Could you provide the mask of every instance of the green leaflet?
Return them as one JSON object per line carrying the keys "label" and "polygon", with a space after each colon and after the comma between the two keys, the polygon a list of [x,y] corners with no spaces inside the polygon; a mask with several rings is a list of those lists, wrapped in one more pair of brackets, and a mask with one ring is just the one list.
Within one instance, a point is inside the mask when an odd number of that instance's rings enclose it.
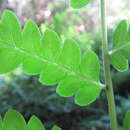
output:
{"label": "green leaflet", "polygon": [[22,115],[19,113],[13,110],[9,110],[5,115],[3,121],[3,129],[1,130],[26,130],[26,123]]}
{"label": "green leaflet", "polygon": [[75,103],[82,106],[88,105],[96,100],[97,98],[100,94],[101,90],[98,86],[94,85],[87,83],[89,84],[85,84],[83,88],[80,88],[76,94],[75,99]]}
{"label": "green leaflet", "polygon": [[119,71],[126,71],[127,70],[129,66],[128,61],[122,54],[123,53],[118,52],[111,55],[111,62],[114,67],[115,68]]}
{"label": "green leaflet", "polygon": [[22,46],[23,50],[27,51],[31,53],[36,53],[34,54],[40,55],[41,51],[40,53],[41,49],[41,40],[40,42],[41,38],[41,35],[39,29],[35,23],[33,21],[29,20],[25,25],[22,33],[23,42]]}
{"label": "green leaflet", "polygon": [[74,76],[68,76],[62,80],[58,85],[57,89],[56,90],[58,94],[64,97],[74,96],[72,95],[76,94],[74,93],[78,91],[78,88],[79,90],[81,86],[82,86],[84,82],[83,82],[80,80],[78,80],[80,79]]}
{"label": "green leaflet", "polygon": [[[40,56],[41,52],[41,35],[39,30],[37,26],[34,22],[29,20],[24,27],[24,29],[22,35],[23,40],[22,49],[33,54]],[[29,74],[37,74],[41,72],[42,68],[42,63],[41,61],[37,59],[32,56],[26,55],[24,55],[23,66],[24,73],[25,72]]]}
{"label": "green leaflet", "polygon": [[126,47],[120,51],[124,57],[130,61],[130,42],[129,42],[127,47]]}
{"label": "green leaflet", "polygon": [[[6,44],[10,46],[14,46],[15,45],[19,47],[20,47],[22,39],[21,32],[20,24],[19,23],[16,17],[13,13],[9,11],[5,11],[2,16],[2,20],[0,24],[0,43],[2,43]],[[0,57],[1,61],[0,68],[0,74],[8,72],[18,67],[21,62],[22,56],[15,51],[14,51],[11,49],[7,47],[0,45]],[[10,25],[9,23],[10,20]]]}
{"label": "green leaflet", "polygon": [[43,38],[42,39],[42,44],[41,42],[42,46],[42,51],[41,49],[42,53],[42,57],[43,57],[48,60],[52,62],[56,62],[57,59],[61,51],[62,46],[61,41],[57,34],[55,34],[57,33],[51,30],[47,29],[44,34]]}
{"label": "green leaflet", "polygon": [[53,31],[48,29],[49,30],[46,30],[42,39],[42,57],[46,59],[50,62],[52,63],[44,63],[42,72],[40,76],[40,82],[41,82],[47,85],[50,85],[58,83],[60,79],[61,80],[65,75],[65,72],[61,70],[58,66],[58,59],[61,53],[62,45],[61,41],[57,34]]}
{"label": "green leaflet", "polygon": [[0,42],[8,44],[15,45],[18,47],[22,46],[21,45],[22,39],[21,32],[21,28],[18,20],[16,16],[10,11],[6,10],[6,12],[5,10],[2,16],[2,19],[0,25]]}
{"label": "green leaflet", "polygon": [[72,8],[78,9],[83,7],[92,1],[90,0],[70,0],[70,4]]}
{"label": "green leaflet", "polygon": [[[62,49],[61,49],[62,51],[59,50],[59,52],[56,57],[58,58],[54,61],[58,64],[56,65],[52,64],[54,65],[47,63],[49,64],[45,64],[43,68],[44,68],[42,72],[40,77],[40,81],[44,83],[45,84],[49,85],[58,83],[64,76],[65,78],[66,72],[67,71],[63,71],[62,68],[63,67],[67,69],[73,71],[71,70],[76,71],[79,66],[80,62],[81,55],[80,53],[80,49],[76,42],[74,40],[68,39],[66,40],[65,40],[64,44]],[[50,31],[49,33],[50,33],[48,37],[48,38],[50,37],[54,37],[55,35],[55,40],[56,38],[55,33]],[[46,42],[43,42],[43,47],[45,43]],[[54,45],[51,42],[49,43],[52,45]],[[61,42],[58,42],[60,44],[61,46]],[[53,58],[53,53],[51,57]],[[46,51],[48,47],[49,48],[48,46],[46,49]],[[47,35],[47,33],[44,34]],[[57,48],[59,47],[58,45]],[[57,66],[59,65],[60,67]],[[52,36],[51,34],[52,32]],[[58,41],[58,38],[57,40]],[[50,51],[51,53],[51,50]],[[54,53],[55,55],[55,52]]]}
{"label": "green leaflet", "polygon": [[127,34],[128,28],[127,21],[126,20],[122,20],[117,27],[114,32],[113,37],[113,48],[117,48],[121,46],[122,46],[122,45],[127,43]]}
{"label": "green leaflet", "polygon": [[128,69],[129,63],[128,65],[128,60],[130,60],[130,50],[129,52],[130,48],[130,28],[128,31],[128,27],[127,22],[128,21],[122,20],[119,24],[115,30],[113,37],[113,47],[111,51],[110,50],[110,55],[111,63],[115,69],[117,69],[119,71],[125,71]]}
{"label": "green leaflet", "polygon": [[55,125],[54,125],[51,130],[63,130],[61,128]]}
{"label": "green leaflet", "polygon": [[[81,56],[79,47],[75,41],[70,39],[67,39],[64,43],[62,50],[61,52],[60,49],[59,50],[59,52],[56,57],[58,58],[54,61],[58,64],[57,65],[47,64],[45,64],[43,68],[44,68],[42,73],[40,77],[40,81],[48,85],[55,84],[59,82],[66,74],[66,71],[63,71],[61,67],[67,68],[69,71],[69,69],[74,71],[76,71],[79,66],[80,62],[80,58]],[[50,31],[49,33],[50,33],[48,37],[49,39],[49,37],[53,37],[54,33]],[[52,59],[55,53],[51,55]],[[43,42],[43,47],[45,43],[46,42]],[[52,45],[54,45],[50,42],[48,42]],[[60,44],[61,45],[61,42],[58,42],[59,43],[58,45]],[[57,46],[58,49],[60,46]],[[49,48],[48,46],[46,49],[46,51],[48,47]],[[47,34],[48,33],[44,34],[47,35]],[[50,34],[52,33],[53,35]],[[60,67],[57,66],[59,65]],[[54,38],[56,39],[56,37]],[[57,48],[56,50],[58,50]],[[57,40],[58,41],[58,38]],[[50,51],[51,53],[51,50]]]}
{"label": "green leaflet", "polygon": [[61,68],[56,65],[48,63],[45,63],[43,66],[43,71],[41,73],[39,81],[44,84],[49,85],[57,84],[60,80],[64,78],[66,74],[66,72],[61,69]]}
{"label": "green leaflet", "polygon": [[28,74],[31,75],[39,74],[41,71],[43,67],[43,63],[38,59],[32,56],[28,55],[24,55],[23,64],[23,71]]}
{"label": "green leaflet", "polygon": [[99,82],[99,78],[100,68],[99,61],[97,56],[94,52],[90,51],[89,51],[85,53],[82,60],[80,67],[80,71],[82,75],[90,79],[90,80],[94,80],[98,82]]}
{"label": "green leaflet", "polygon": [[[3,121],[2,120],[1,116],[0,119],[0,130],[45,130],[45,128],[41,121],[35,116],[32,116],[29,121],[27,125],[23,117],[20,113],[15,111],[16,110],[8,110],[5,115]],[[62,130],[61,128],[55,125],[56,126],[53,126],[52,130]]]}
{"label": "green leaflet", "polygon": [[123,46],[122,45],[120,50],[122,54],[122,56],[123,54],[125,58],[126,57],[130,62],[130,28],[129,28],[126,38],[126,43],[128,43]]}
{"label": "green leaflet", "polygon": [[[61,40],[55,32],[49,29],[46,30],[42,37],[37,26],[33,21],[28,21],[25,25],[22,34],[17,32],[18,33],[12,31],[16,31],[14,27],[19,25],[15,15],[9,11],[5,12],[5,14],[4,19],[8,19],[8,12],[10,15],[10,20],[14,22],[16,25],[9,22],[8,25],[11,29],[12,33],[7,34],[14,40],[13,45],[11,40],[1,39],[4,36],[0,35],[1,42],[0,40],[0,57],[1,61],[0,68],[0,73],[4,73],[9,72],[16,68],[21,64],[22,64],[24,72],[31,74],[40,74],[40,78],[39,81],[44,84],[48,85],[59,84],[56,91],[62,96],[68,97],[69,96],[76,95],[75,100],[77,104],[82,105],[86,105],[90,103],[96,99],[100,92],[96,90],[100,90],[105,86],[99,83],[99,70],[100,70],[98,58],[94,52],[90,51],[86,52],[82,59],[80,49],[78,45],[74,40],[70,39],[65,40],[63,45]],[[90,96],[86,97],[80,93],[83,88],[86,94],[90,92],[90,95],[96,95],[94,96]],[[83,102],[81,99],[85,97],[87,102]],[[6,30],[2,30],[2,34],[6,33]],[[14,38],[12,34],[13,32],[15,34],[15,38]],[[19,34],[21,38],[21,42],[19,39]],[[0,29],[4,26],[0,26]]]}
{"label": "green leaflet", "polygon": [[[98,59],[95,53],[91,51],[87,51],[89,52],[86,52],[84,56],[80,65],[80,71],[82,72],[80,72],[82,76],[86,77],[92,80],[99,81],[99,69],[100,71]],[[79,78],[72,75],[67,76],[64,80],[63,80],[60,82],[57,88],[57,92],[61,95],[66,97],[67,96],[71,96],[81,87],[79,86],[84,86],[84,80],[80,80]]]}
{"label": "green leaflet", "polygon": [[69,69],[75,71],[78,69],[81,59],[81,54],[80,49],[78,45],[75,41],[71,39],[66,39],[68,40],[65,40],[63,48],[59,59],[59,63],[61,66],[65,66],[64,67]]}
{"label": "green leaflet", "polygon": [[[54,84],[58,83],[61,79],[63,79],[68,72],[69,74],[69,70],[72,71],[76,71],[79,66],[80,62],[80,58],[81,56],[79,47],[75,41],[70,39],[66,40],[64,43],[63,48],[59,47],[62,45],[61,42],[58,37],[54,32],[50,31],[49,30],[49,34],[48,39],[50,39],[50,37],[55,37],[55,39],[57,39],[57,45],[54,45],[56,46],[52,45],[56,43],[56,42],[52,43],[53,42],[49,42],[50,46],[55,46],[53,47],[55,48],[57,46],[57,47],[54,52],[50,50],[51,53],[54,53],[50,56],[52,61],[54,57],[56,57],[55,62],[57,64],[49,64],[51,63],[44,64],[43,70],[40,77],[40,82],[41,82],[48,85]],[[49,44],[46,48],[46,50],[50,49]],[[58,50],[59,50],[59,54],[58,52],[56,56],[54,56],[57,51]],[[44,44],[48,42],[43,42],[43,46],[44,48]],[[48,52],[46,51],[47,54],[46,55],[48,55]],[[47,33],[44,34],[47,35]],[[65,70],[67,69],[68,71]],[[45,55],[45,53],[43,54]]]}
{"label": "green leaflet", "polygon": [[20,64],[22,60],[22,56],[19,52],[18,54],[16,50],[11,50],[13,49],[4,46],[0,44],[0,61],[1,59],[0,68],[0,74],[1,74],[12,71],[13,70],[17,68]]}
{"label": "green leaflet", "polygon": [[129,27],[126,39],[127,43],[126,41],[127,44],[130,40],[130,27]]}
{"label": "green leaflet", "polygon": [[[94,52],[90,51],[89,51],[87,52],[86,52],[83,58],[80,66],[80,70],[81,74],[91,80],[93,80],[99,82],[99,74],[100,70],[99,61],[97,56]],[[77,92],[75,98],[75,103],[82,106],[87,105],[91,103],[96,100],[96,99],[99,95],[101,90],[97,85],[94,85],[88,82],[86,84],[84,81],[84,83]]]}
{"label": "green leaflet", "polygon": [[27,130],[45,130],[45,129],[42,123],[36,116],[32,116],[27,125]]}
{"label": "green leaflet", "polygon": [[130,130],[130,110],[128,110],[125,116],[124,121],[124,130]]}
{"label": "green leaflet", "polygon": [[83,105],[81,106],[87,105],[94,101],[99,96],[101,89],[98,85],[94,85],[88,81],[87,84],[84,80],[84,77],[86,77],[91,80],[95,80],[95,81],[99,82],[99,72],[100,70],[99,63],[97,55],[93,52],[92,51],[87,51],[82,59],[81,63],[79,67],[81,76],[83,77],[83,79],[79,79],[79,78],[74,76],[74,75],[67,76],[65,79],[60,82],[58,86],[56,91],[62,96],[66,97],[71,96],[75,94],[76,94],[75,99],[76,104]]}
{"label": "green leaflet", "polygon": [[88,82],[87,84],[85,81],[77,79],[77,78],[72,76],[68,76],[68,77],[61,81],[58,86],[56,91],[58,91],[56,92],[62,96],[66,97],[71,96],[75,94],[76,94],[75,97],[75,103],[79,105],[84,106],[89,104],[96,100],[97,98],[100,94],[101,88],[98,86],[92,84]]}

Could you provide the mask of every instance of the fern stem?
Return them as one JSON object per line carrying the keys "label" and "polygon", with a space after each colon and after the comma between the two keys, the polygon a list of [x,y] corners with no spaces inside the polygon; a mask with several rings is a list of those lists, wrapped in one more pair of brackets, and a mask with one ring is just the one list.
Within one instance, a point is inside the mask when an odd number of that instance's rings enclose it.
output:
{"label": "fern stem", "polygon": [[114,98],[113,88],[111,76],[110,71],[110,61],[108,49],[107,31],[106,16],[106,0],[99,0],[101,1],[100,6],[101,4],[101,20],[102,36],[102,47],[103,59],[104,75],[106,87],[106,92],[108,103],[109,114],[111,127],[112,130],[118,130],[117,121],[116,114],[116,110]]}

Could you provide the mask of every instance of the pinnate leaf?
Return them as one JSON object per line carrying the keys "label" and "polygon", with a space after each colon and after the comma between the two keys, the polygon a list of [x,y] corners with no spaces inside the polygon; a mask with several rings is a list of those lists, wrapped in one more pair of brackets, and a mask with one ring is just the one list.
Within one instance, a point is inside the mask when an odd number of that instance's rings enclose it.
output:
{"label": "pinnate leaf", "polygon": [[[59,95],[67,97],[75,95],[75,100],[77,104],[82,105],[86,105],[94,101],[99,95],[101,89],[105,86],[100,83],[99,76],[100,69],[98,57],[94,52],[90,51],[86,52],[82,59],[80,49],[78,45],[75,40],[69,39],[65,39],[64,45],[57,34],[53,30],[47,29],[42,37],[41,34],[37,26],[34,22],[29,20],[25,25],[23,30],[21,34],[21,32],[19,23],[15,15],[11,11],[6,11],[4,15],[5,23],[3,21],[0,27],[0,56],[1,61],[0,68],[0,73],[4,73],[9,72],[16,68],[21,64],[22,64],[24,72],[31,74],[40,74],[39,81],[44,84],[48,85],[59,84],[56,90]],[[8,22],[8,26],[10,31],[3,29],[6,23],[9,16],[9,20],[14,22]],[[9,35],[10,39],[4,39],[3,36],[4,33]],[[15,30],[16,26],[18,28]]]}

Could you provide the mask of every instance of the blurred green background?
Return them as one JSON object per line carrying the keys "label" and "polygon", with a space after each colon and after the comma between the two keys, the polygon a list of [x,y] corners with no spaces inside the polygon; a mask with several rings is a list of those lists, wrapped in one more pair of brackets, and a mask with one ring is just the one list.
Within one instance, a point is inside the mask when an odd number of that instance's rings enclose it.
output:
{"label": "blurred green background", "polygon": [[[38,82],[38,76],[29,76],[22,72],[22,70],[20,67],[12,73],[5,74],[0,76],[0,114],[4,115],[7,110],[11,108],[15,109],[22,113],[27,121],[30,116],[34,114],[38,116],[44,123],[47,129],[49,130],[53,124],[56,124],[63,128],[63,130],[110,130],[108,114],[106,97],[104,93],[101,93],[100,98],[97,99],[97,101],[86,107],[82,107],[75,105],[73,101],[73,97],[67,98],[63,98],[57,95],[55,91],[55,86],[44,86]],[[95,0],[89,5],[87,7],[80,10],[74,10],[70,8],[68,4],[68,0],[9,0],[0,0],[0,13],[1,15],[4,9],[9,9],[14,11],[19,18],[23,27],[27,19],[32,19],[38,24],[40,28],[42,33],[44,33],[45,29],[49,27],[57,32],[58,34],[63,40],[70,37],[76,40],[79,44],[81,48],[82,53],[87,50],[90,49],[94,50],[99,56],[102,67],[101,48],[101,36],[99,8],[99,1]],[[111,66],[111,73],[113,81],[116,101],[118,118],[120,130],[122,130],[122,121],[125,113],[130,107],[130,70],[122,73],[115,71]],[[121,1],[123,0],[108,0],[108,33],[109,47],[111,47],[112,37],[113,31],[115,27],[119,22],[119,20],[126,19],[130,20],[130,11],[129,0]],[[103,71],[101,68],[101,82],[104,82],[103,75]]]}

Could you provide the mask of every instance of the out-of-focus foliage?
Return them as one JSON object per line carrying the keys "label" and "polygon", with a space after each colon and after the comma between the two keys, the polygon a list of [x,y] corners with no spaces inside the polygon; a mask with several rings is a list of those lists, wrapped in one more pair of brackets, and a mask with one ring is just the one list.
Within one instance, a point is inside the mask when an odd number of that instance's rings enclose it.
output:
{"label": "out-of-focus foliage", "polygon": [[[45,29],[48,27],[56,31],[62,39],[68,38],[72,38],[76,40],[79,44],[83,52],[86,50],[91,49],[93,44],[94,44],[94,42],[91,38],[91,34],[85,31],[85,28],[83,19],[80,18],[80,15],[77,15],[77,12],[73,12],[69,10],[65,10],[65,11],[61,13],[57,13],[55,16],[51,25],[46,24],[48,23],[41,24],[41,30],[44,34]],[[76,23],[77,25],[78,23],[79,27],[75,26]],[[72,15],[71,16],[68,14],[72,13]],[[83,14],[85,11],[84,9]],[[69,20],[66,20],[67,19]]]}
{"label": "out-of-focus foliage", "polygon": [[4,0],[0,0],[0,5],[3,1]]}

